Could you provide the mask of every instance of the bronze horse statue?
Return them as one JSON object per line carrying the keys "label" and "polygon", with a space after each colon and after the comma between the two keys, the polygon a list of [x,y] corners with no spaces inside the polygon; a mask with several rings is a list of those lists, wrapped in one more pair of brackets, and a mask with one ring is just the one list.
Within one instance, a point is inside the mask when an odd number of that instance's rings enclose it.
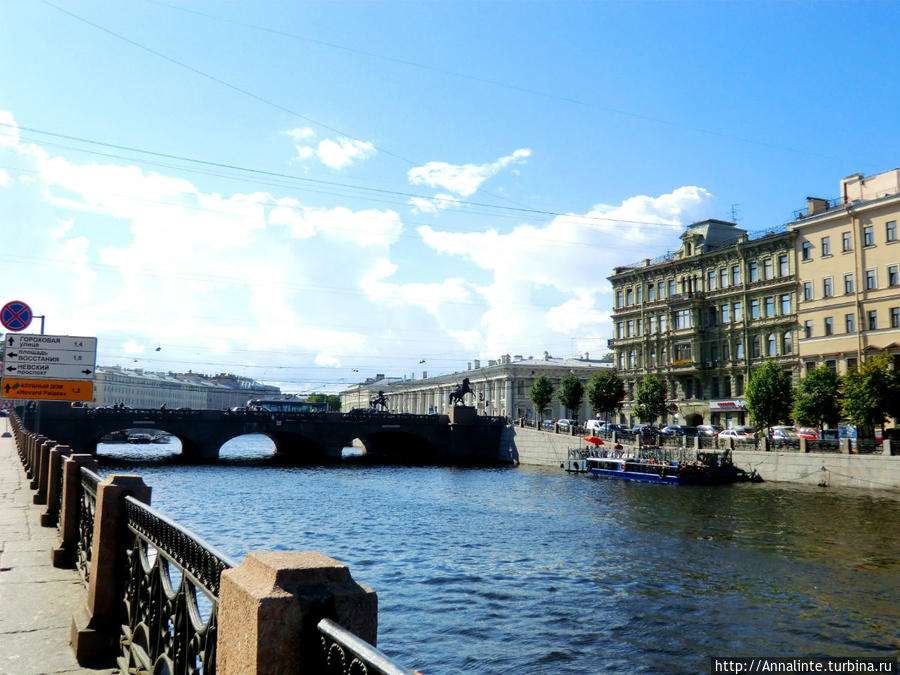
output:
{"label": "bronze horse statue", "polygon": [[462,384],[457,386],[455,390],[449,394],[449,405],[464,405],[464,396],[467,394],[474,394],[474,391],[470,387],[469,379],[464,377]]}
{"label": "bronze horse statue", "polygon": [[370,400],[370,406],[372,410],[376,410],[380,406],[382,411],[387,411],[387,403],[386,398],[383,391],[379,391],[378,396]]}

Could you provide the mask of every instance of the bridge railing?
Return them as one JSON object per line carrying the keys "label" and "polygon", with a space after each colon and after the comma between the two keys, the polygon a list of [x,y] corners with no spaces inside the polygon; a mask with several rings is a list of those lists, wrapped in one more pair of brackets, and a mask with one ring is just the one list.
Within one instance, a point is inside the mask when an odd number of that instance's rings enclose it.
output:
{"label": "bridge railing", "polygon": [[[61,488],[59,520],[60,546],[52,551],[54,566],[75,567],[87,586],[87,608],[73,616],[72,646],[80,664],[98,667],[117,663],[122,672],[236,673],[265,671],[396,675],[414,672],[400,667],[376,648],[377,600],[375,592],[356,583],[344,565],[319,553],[250,552],[240,566],[182,526],[149,506],[151,490],[137,475],[114,474],[103,479],[94,470],[97,461],[91,456],[48,451],[48,443],[26,430],[17,417],[11,420],[21,461],[37,470],[41,460],[60,465]],[[56,487],[56,472],[44,472],[42,486],[52,492]]]}

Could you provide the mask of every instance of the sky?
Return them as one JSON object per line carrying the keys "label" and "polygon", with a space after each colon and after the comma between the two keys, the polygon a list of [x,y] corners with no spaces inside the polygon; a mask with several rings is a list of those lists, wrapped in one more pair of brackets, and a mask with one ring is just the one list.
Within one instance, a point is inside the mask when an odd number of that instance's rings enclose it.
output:
{"label": "sky", "polygon": [[391,2],[101,2],[0,0],[0,303],[20,299],[45,318],[46,334],[98,337],[98,365],[245,375],[292,392],[338,391],[374,375],[419,378],[465,370],[469,362],[509,355],[599,358],[611,334],[611,268],[675,250],[684,225],[705,218],[733,220],[750,232],[785,224],[810,196],[836,198],[841,177],[900,167],[900,50],[894,49],[900,6],[897,2]]}

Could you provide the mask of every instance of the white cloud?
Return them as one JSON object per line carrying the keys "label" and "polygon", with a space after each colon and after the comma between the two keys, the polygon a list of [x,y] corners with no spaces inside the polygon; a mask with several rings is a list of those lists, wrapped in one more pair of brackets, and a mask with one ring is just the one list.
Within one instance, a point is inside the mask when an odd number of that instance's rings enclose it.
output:
{"label": "white cloud", "polygon": [[415,167],[408,171],[408,181],[414,185],[424,185],[443,188],[462,197],[468,197],[475,193],[484,181],[494,176],[509,165],[524,163],[531,154],[531,149],[518,149],[510,155],[500,158],[492,163],[477,165],[473,164],[455,165],[444,162],[432,161],[420,167]]}
{"label": "white cloud", "polygon": [[292,161],[306,161],[314,157],[327,167],[336,170],[341,170],[371,157],[376,153],[373,143],[344,137],[334,139],[325,138],[316,145],[310,145],[317,134],[309,127],[288,130],[283,132],[299,143],[294,146],[298,156]]}
{"label": "white cloud", "polygon": [[0,169],[0,187],[8,188],[9,184],[9,177],[8,173],[4,170]]}

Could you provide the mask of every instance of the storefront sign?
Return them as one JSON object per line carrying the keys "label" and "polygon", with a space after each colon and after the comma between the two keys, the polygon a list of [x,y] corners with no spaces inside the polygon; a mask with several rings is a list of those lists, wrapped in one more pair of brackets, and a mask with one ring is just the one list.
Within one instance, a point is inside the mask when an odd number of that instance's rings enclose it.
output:
{"label": "storefront sign", "polygon": [[746,401],[738,399],[736,400],[730,400],[710,401],[710,411],[728,411],[733,410],[746,411]]}

